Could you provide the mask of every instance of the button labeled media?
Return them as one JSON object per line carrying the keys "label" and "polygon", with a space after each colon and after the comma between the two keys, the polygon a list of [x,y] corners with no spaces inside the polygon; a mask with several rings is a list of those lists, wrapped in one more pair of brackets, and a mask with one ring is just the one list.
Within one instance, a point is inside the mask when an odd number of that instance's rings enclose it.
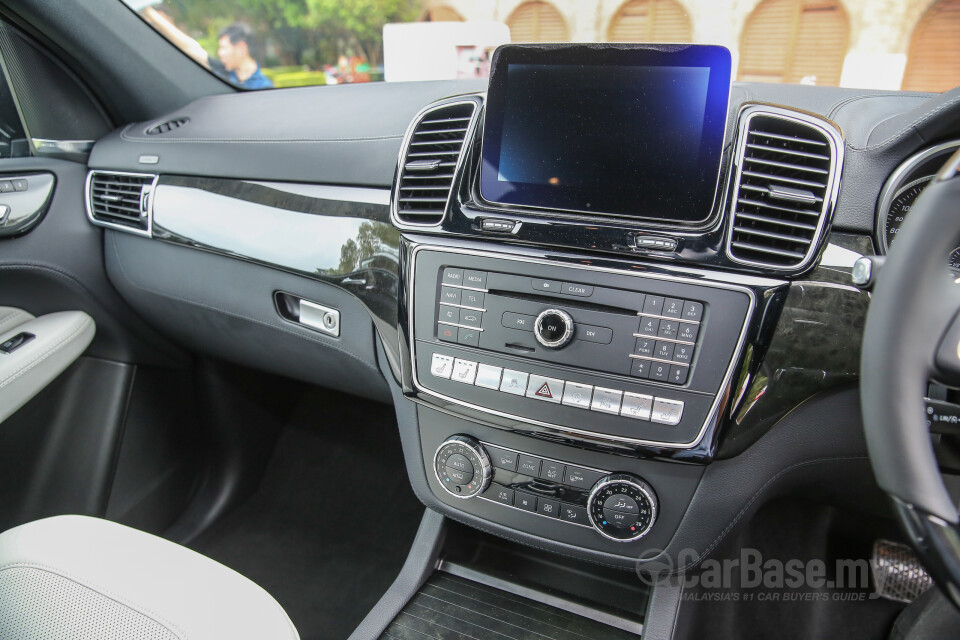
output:
{"label": "button labeled media", "polygon": [[487,272],[468,270],[464,270],[464,280],[463,285],[480,289],[485,289],[487,280]]}

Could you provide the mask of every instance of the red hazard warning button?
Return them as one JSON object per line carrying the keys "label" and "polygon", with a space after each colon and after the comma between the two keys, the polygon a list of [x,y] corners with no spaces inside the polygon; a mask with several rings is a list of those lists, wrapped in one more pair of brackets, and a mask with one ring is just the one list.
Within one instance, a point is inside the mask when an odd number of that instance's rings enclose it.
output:
{"label": "red hazard warning button", "polygon": [[530,374],[526,394],[525,396],[551,402],[560,403],[562,397],[564,385],[564,381],[559,379],[549,378]]}

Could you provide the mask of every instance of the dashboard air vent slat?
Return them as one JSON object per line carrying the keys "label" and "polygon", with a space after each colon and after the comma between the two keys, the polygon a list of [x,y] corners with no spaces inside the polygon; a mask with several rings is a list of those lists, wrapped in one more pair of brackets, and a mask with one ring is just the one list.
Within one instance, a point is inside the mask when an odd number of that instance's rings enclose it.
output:
{"label": "dashboard air vent slat", "polygon": [[414,125],[402,158],[395,199],[396,215],[399,222],[418,225],[437,225],[442,221],[449,199],[460,156],[463,152],[464,142],[476,109],[476,103],[471,101],[438,106],[424,113]]}
{"label": "dashboard air vent slat", "polygon": [[811,118],[797,114],[770,112],[758,109],[746,115],[740,133],[738,165],[740,169],[732,199],[731,226],[728,253],[735,261],[756,266],[781,270],[796,269],[805,266],[815,253],[831,210],[842,148],[838,142],[840,136],[832,137],[828,123],[819,124]]}
{"label": "dashboard air vent slat", "polygon": [[150,228],[150,200],[156,176],[105,172],[92,172],[89,180],[87,197],[90,217],[94,222],[148,234]]}
{"label": "dashboard air vent slat", "polygon": [[189,118],[176,118],[159,123],[145,130],[147,135],[160,135],[179,128],[185,125],[189,122]]}

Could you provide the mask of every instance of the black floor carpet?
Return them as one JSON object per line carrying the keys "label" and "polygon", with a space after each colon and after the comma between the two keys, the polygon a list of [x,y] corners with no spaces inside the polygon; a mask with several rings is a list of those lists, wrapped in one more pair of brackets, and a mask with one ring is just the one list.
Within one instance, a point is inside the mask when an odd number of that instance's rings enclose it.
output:
{"label": "black floor carpet", "polygon": [[304,640],[347,638],[396,577],[405,559],[424,511],[412,492],[404,466],[393,408],[333,393],[315,392],[305,397],[281,435],[259,490],[246,502],[203,534],[193,545],[196,550],[242,573],[270,592],[286,610]]}

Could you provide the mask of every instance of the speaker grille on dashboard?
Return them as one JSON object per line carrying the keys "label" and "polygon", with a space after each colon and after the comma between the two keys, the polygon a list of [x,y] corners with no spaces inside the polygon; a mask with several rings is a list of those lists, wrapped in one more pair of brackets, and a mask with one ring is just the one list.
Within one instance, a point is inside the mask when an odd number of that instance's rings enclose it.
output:
{"label": "speaker grille on dashboard", "polygon": [[449,199],[454,177],[476,107],[476,103],[470,101],[440,106],[424,112],[416,123],[402,157],[395,201],[397,219],[403,223],[428,226],[441,224]]}
{"label": "speaker grille on dashboard", "polygon": [[832,207],[838,168],[838,146],[825,128],[789,115],[757,111],[748,115],[741,133],[737,165],[739,169],[732,200],[730,237],[727,251],[733,260],[753,265],[783,270],[804,267],[815,254]]}

